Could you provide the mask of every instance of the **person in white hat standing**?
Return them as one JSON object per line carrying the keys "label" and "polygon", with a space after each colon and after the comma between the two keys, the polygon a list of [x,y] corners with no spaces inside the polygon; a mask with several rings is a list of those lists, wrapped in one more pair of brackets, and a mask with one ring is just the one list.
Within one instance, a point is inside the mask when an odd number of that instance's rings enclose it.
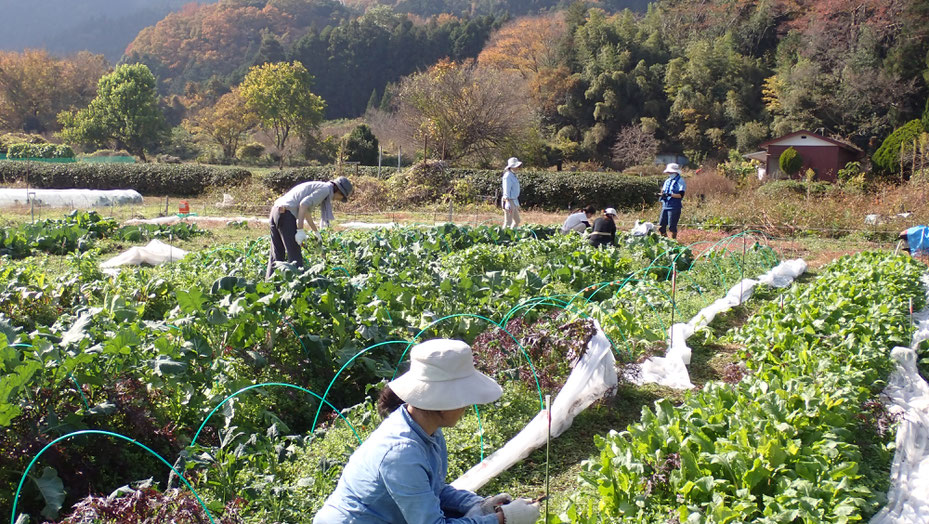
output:
{"label": "person in white hat standing", "polygon": [[507,160],[507,165],[502,178],[502,206],[504,210],[504,228],[510,227],[515,228],[520,224],[519,204],[520,186],[514,170],[520,167],[523,163],[516,157],[512,157]]}
{"label": "person in white hat standing", "polygon": [[659,231],[662,236],[667,236],[666,230],[670,230],[672,239],[676,239],[678,228],[678,222],[681,215],[682,207],[682,202],[686,189],[686,184],[681,175],[681,171],[680,166],[676,163],[668,163],[664,172],[669,175],[662,186],[661,192],[659,196],[662,203],[662,208],[659,221]]}
{"label": "person in white hat standing", "polygon": [[602,247],[606,245],[614,245],[616,231],[615,218],[618,212],[613,208],[608,208],[604,210],[604,215],[594,221],[592,231],[588,238],[589,244],[594,247]]}
{"label": "person in white hat standing", "polygon": [[319,207],[321,216],[321,225],[326,228],[334,218],[332,211],[332,198],[347,201],[353,190],[351,182],[343,175],[331,181],[310,181],[299,184],[277,199],[272,206],[269,218],[271,238],[271,247],[266,277],[270,278],[274,271],[276,262],[289,262],[301,268],[304,262],[300,246],[308,238],[303,228],[306,220],[318,240],[322,241],[321,235],[311,216],[311,209]]}
{"label": "person in white hat standing", "polygon": [[412,347],[410,370],[387,385],[379,397],[378,408],[385,420],[351,456],[334,491],[314,518],[314,524],[354,523],[359,524],[411,523],[534,524],[540,517],[539,504],[523,498],[514,500],[506,494],[483,498],[470,491],[456,489],[445,483],[448,465],[446,443],[441,428],[454,426],[469,406],[497,401],[503,391],[494,380],[474,369],[472,349],[463,341],[435,338]]}

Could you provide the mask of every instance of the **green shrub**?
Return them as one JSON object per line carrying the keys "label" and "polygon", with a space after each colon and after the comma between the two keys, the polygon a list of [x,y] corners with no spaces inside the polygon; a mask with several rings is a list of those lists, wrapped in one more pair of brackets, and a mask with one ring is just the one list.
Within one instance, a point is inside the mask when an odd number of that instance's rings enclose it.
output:
{"label": "green shrub", "polygon": [[41,158],[43,159],[66,158],[74,158],[75,155],[73,150],[70,146],[45,143],[36,144],[28,143],[14,143],[7,146],[7,154],[8,158],[15,159]]}
{"label": "green shrub", "polygon": [[[263,185],[276,192],[285,192],[297,184],[311,180],[324,181],[333,179],[339,175],[338,165],[328,165],[326,166],[311,166],[279,170],[267,174],[262,177]],[[342,174],[351,178],[357,172],[359,176],[377,177],[377,167],[365,166],[347,166],[343,168]],[[397,172],[395,168],[383,167],[380,178],[385,179]]]}
{"label": "green shrub", "polygon": [[111,157],[127,157],[132,156],[127,151],[123,150],[104,149],[100,149],[95,151],[91,153],[82,154],[80,158],[88,158]]}
{"label": "green shrub", "polygon": [[[625,208],[635,208],[656,203],[661,181],[654,178],[629,176],[613,173],[589,172],[568,172],[524,171],[518,174],[521,187],[520,202],[523,207],[536,207],[553,210],[575,208],[589,204],[601,209],[608,207]],[[473,187],[478,194],[487,195],[494,195],[499,192],[501,183],[501,172],[496,170],[454,170],[457,176],[465,176],[471,179]]]}
{"label": "green shrub", "polygon": [[853,161],[847,163],[844,168],[840,169],[837,174],[837,180],[843,184],[857,177],[863,173],[861,162]]}
{"label": "green shrub", "polygon": [[257,142],[252,142],[239,147],[236,153],[237,158],[248,161],[257,161],[265,151],[265,146]]}
{"label": "green shrub", "polygon": [[7,157],[13,159],[24,158],[28,158],[32,146],[30,144],[22,143],[15,143],[8,146],[6,151]]}
{"label": "green shrub", "polygon": [[371,130],[370,127],[364,124],[360,124],[353,129],[345,138],[343,149],[343,153],[348,161],[359,162],[363,165],[376,165],[378,158],[378,140]]}
{"label": "green shrub", "polygon": [[803,163],[803,159],[796,149],[789,147],[779,156],[779,167],[782,172],[790,176],[796,175],[802,167]]}
{"label": "green shrub", "polygon": [[23,133],[7,133],[0,136],[0,153],[6,154],[10,146],[14,144],[26,143],[27,144],[39,144],[47,142],[42,136],[38,135]]}
{"label": "green shrub", "polygon": [[717,168],[720,173],[728,179],[741,183],[747,180],[755,177],[757,173],[757,169],[753,162],[744,158],[736,150],[730,150],[727,161],[719,164]]}
{"label": "green shrub", "polygon": [[887,174],[900,173],[900,154],[902,146],[911,147],[912,142],[922,134],[924,130],[922,122],[917,119],[909,122],[892,132],[875,152],[872,158],[872,164],[877,171]]}
{"label": "green shrub", "polygon": [[27,182],[31,187],[56,189],[73,188],[102,189],[133,189],[146,195],[177,195],[188,196],[200,194],[209,187],[237,185],[247,181],[252,175],[249,171],[242,169],[221,168],[188,164],[175,165],[167,164],[84,163],[48,164],[37,162],[2,162],[0,166],[0,183]]}

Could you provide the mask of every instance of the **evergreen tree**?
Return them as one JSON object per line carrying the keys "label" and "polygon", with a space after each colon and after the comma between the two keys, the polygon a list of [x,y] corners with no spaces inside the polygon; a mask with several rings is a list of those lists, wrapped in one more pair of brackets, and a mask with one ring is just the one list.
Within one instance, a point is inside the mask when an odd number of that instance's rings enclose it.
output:
{"label": "evergreen tree", "polygon": [[275,63],[287,61],[286,51],[276,36],[269,32],[262,34],[262,39],[258,50],[252,62],[252,66],[268,63]]}
{"label": "evergreen tree", "polygon": [[375,87],[372,91],[367,104],[366,108],[366,112],[369,112],[378,108],[380,98],[377,95],[377,90]]}
{"label": "evergreen tree", "polygon": [[360,124],[344,137],[343,148],[343,155],[348,161],[359,162],[363,165],[377,165],[378,157],[378,148],[379,144],[378,140],[369,127],[365,124]]}

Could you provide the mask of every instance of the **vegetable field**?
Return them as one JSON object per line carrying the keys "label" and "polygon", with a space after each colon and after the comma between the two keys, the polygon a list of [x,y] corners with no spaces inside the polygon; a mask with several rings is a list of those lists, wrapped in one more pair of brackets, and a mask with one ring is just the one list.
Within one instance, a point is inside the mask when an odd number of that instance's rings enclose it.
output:
{"label": "vegetable field", "polygon": [[[332,489],[351,451],[380,423],[372,402],[382,382],[403,371],[408,348],[417,340],[438,336],[462,338],[472,344],[480,367],[505,386],[502,400],[470,413],[448,432],[451,480],[515,435],[539,411],[542,396],[556,393],[592,333],[595,319],[609,336],[619,367],[631,369],[645,357],[664,353],[669,325],[686,321],[743,279],[764,273],[780,261],[762,237],[751,233],[685,247],[661,237],[621,237],[617,248],[593,249],[578,235],[560,236],[552,229],[443,226],[326,234],[322,246],[308,248],[305,270],[285,269],[264,280],[268,240],[219,246],[167,266],[124,270],[114,277],[99,272],[99,253],[86,244],[64,241],[67,268],[55,270],[37,258],[5,259],[0,270],[0,421],[0,504],[15,522],[308,522]],[[814,280],[784,291],[760,290],[752,300],[757,314],[733,327],[715,325],[698,336],[739,348],[739,379],[712,383],[677,400],[664,399],[643,410],[640,421],[597,438],[593,458],[584,465],[578,491],[555,494],[550,521],[725,522],[847,522],[875,513],[885,492],[893,424],[875,400],[890,366],[889,348],[910,336],[905,310],[911,298],[920,309],[926,297],[919,280],[926,268],[904,257],[868,253],[837,261]],[[113,236],[121,229],[96,225],[108,219],[71,217],[75,224],[52,223],[11,235],[22,249],[43,250],[44,230],[75,227]],[[491,488],[519,482],[507,471]],[[67,237],[86,238],[75,228]]]}

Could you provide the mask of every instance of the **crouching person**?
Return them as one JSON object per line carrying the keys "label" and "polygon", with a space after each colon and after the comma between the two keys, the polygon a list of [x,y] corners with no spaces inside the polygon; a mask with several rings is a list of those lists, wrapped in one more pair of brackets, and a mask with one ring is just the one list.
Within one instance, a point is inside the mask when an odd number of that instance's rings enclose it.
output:
{"label": "crouching person", "polygon": [[526,499],[513,500],[506,494],[483,498],[470,491],[455,489],[446,483],[448,461],[446,444],[441,427],[453,427],[470,405],[491,403],[501,397],[502,389],[493,379],[475,370],[471,348],[461,340],[435,339],[416,345],[411,351],[411,366],[408,372],[388,384],[381,394],[377,407],[386,419],[351,456],[334,491],[314,518],[314,524],[354,523],[429,524],[443,523],[478,524],[534,524],[540,516],[538,504]]}

